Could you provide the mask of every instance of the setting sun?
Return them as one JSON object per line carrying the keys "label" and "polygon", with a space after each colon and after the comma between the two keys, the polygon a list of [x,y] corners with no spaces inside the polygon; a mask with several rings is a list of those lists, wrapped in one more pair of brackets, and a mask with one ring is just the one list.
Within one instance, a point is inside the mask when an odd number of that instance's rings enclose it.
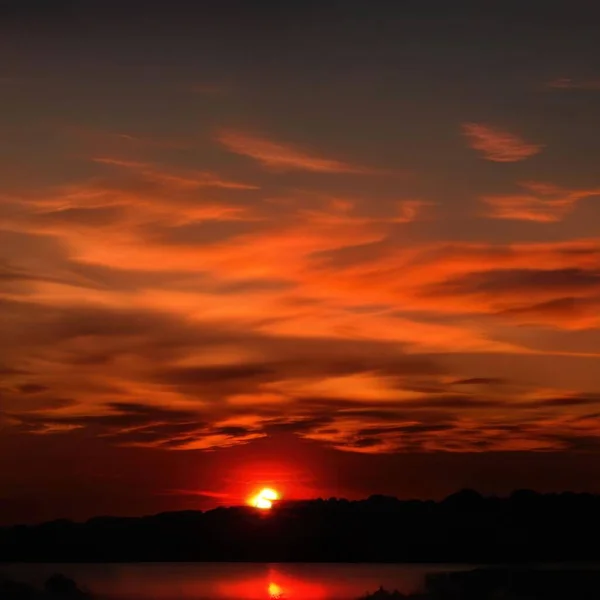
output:
{"label": "setting sun", "polygon": [[259,493],[251,497],[248,503],[258,509],[266,510],[271,509],[274,501],[280,500],[280,494],[275,490],[271,488],[263,488]]}

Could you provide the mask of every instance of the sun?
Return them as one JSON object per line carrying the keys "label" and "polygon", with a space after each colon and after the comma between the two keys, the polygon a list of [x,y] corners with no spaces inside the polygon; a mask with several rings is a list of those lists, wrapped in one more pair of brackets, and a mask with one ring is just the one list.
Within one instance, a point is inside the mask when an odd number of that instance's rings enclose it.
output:
{"label": "sun", "polygon": [[280,494],[275,490],[271,488],[263,488],[259,493],[253,496],[249,500],[249,504],[259,509],[264,510],[268,510],[272,508],[274,502],[280,499]]}

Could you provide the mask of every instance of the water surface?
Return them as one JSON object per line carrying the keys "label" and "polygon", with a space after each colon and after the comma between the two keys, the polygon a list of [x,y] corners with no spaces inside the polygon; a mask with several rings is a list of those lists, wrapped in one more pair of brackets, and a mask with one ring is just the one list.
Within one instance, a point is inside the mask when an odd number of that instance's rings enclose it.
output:
{"label": "water surface", "polygon": [[135,564],[17,564],[0,566],[0,573],[40,586],[51,573],[60,572],[74,579],[101,599],[122,600],[354,600],[367,592],[376,590],[380,585],[409,594],[421,589],[426,574],[437,571],[469,569],[473,566],[423,565],[334,564],[272,564],[250,563],[139,563]]}

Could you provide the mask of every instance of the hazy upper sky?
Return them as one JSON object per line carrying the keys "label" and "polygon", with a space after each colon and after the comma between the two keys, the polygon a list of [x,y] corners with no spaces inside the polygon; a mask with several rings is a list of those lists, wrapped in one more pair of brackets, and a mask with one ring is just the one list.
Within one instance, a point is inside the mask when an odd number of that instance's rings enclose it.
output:
{"label": "hazy upper sky", "polygon": [[0,503],[5,520],[142,512],[237,503],[257,484],[276,484],[290,497],[391,493],[403,496],[439,496],[466,485],[497,493],[521,486],[599,490],[600,420],[600,15],[594,1],[516,1],[380,0],[144,2],[15,0],[0,3]]}

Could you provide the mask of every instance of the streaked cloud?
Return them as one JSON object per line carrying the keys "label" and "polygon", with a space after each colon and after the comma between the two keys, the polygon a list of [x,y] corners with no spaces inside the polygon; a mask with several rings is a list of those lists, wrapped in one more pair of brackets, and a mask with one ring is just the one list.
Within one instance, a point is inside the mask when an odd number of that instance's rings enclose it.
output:
{"label": "streaked cloud", "polygon": [[171,169],[164,169],[151,164],[108,157],[97,157],[92,160],[98,163],[130,170],[150,180],[160,183],[164,183],[183,188],[195,188],[212,187],[228,189],[255,190],[258,186],[251,184],[232,181],[224,179],[213,173],[196,171],[178,172]]}
{"label": "streaked cloud", "polygon": [[495,162],[517,162],[525,160],[540,153],[543,149],[543,145],[528,142],[518,135],[491,125],[479,123],[465,123],[462,127],[463,134],[466,138],[471,148],[480,152],[485,159]]}
{"label": "streaked cloud", "polygon": [[135,152],[147,150],[183,150],[190,149],[193,145],[193,140],[182,137],[153,135],[145,132],[135,132],[126,130],[106,131],[89,127],[84,127],[76,125],[66,126],[61,132],[68,138],[72,138],[79,149],[82,145],[88,146],[91,153],[123,151]]}
{"label": "streaked cloud", "polygon": [[381,173],[381,170],[375,168],[352,164],[341,160],[322,157],[309,151],[290,144],[272,140],[266,137],[247,132],[229,129],[223,129],[217,133],[216,140],[231,152],[252,158],[268,169],[285,171],[294,170],[336,174],[354,174],[371,175]]}
{"label": "streaked cloud", "polygon": [[575,190],[562,188],[554,185],[536,182],[524,182],[519,185],[525,190],[522,194],[483,196],[482,201],[490,207],[485,216],[496,219],[532,221],[542,223],[548,223],[561,221],[574,210],[580,200],[600,196],[600,187],[596,188]]}
{"label": "streaked cloud", "polygon": [[566,77],[558,78],[548,82],[547,86],[554,89],[571,90],[579,90],[596,91],[600,90],[600,78],[596,79],[579,79],[579,80]]}
{"label": "streaked cloud", "polygon": [[[95,164],[115,167],[135,177],[124,188],[121,179],[105,180],[101,192],[88,184],[11,198],[21,209],[2,225],[33,243],[41,236],[56,241],[55,254],[36,255],[36,264],[3,264],[0,326],[12,343],[2,349],[4,374],[0,406],[10,426],[24,435],[72,435],[81,430],[123,446],[179,450],[224,448],[248,443],[282,431],[343,450],[360,453],[566,449],[598,429],[592,420],[565,420],[565,405],[582,417],[598,399],[590,391],[525,384],[468,367],[449,368],[441,357],[519,355],[522,361],[553,354],[517,337],[506,339],[502,324],[542,325],[560,330],[594,329],[600,325],[593,317],[600,287],[597,267],[600,250],[599,240],[512,244],[406,242],[391,235],[396,225],[419,217],[420,201],[390,202],[388,218],[361,211],[357,201],[317,195],[310,209],[295,197],[271,213],[259,203],[252,206],[262,217],[241,222],[251,229],[239,232],[226,217],[213,216],[210,227],[221,221],[227,227],[210,236],[187,210],[203,207],[205,186],[182,184],[176,176],[156,176],[145,163],[110,161]],[[253,190],[215,187],[232,197]],[[354,253],[356,247],[377,249]]]}
{"label": "streaked cloud", "polygon": [[541,325],[569,329],[594,329],[600,326],[599,311],[600,305],[600,274],[593,264],[579,267],[559,268],[526,266],[515,268],[483,270],[449,278],[431,287],[427,295],[432,294],[440,303],[444,301],[457,312],[461,303],[464,311],[479,311],[525,324]]}
{"label": "streaked cloud", "polygon": [[[590,415],[597,402],[598,373],[586,362],[597,355],[592,347],[567,347],[538,340],[538,327],[557,336],[592,334],[600,329],[600,239],[586,238],[511,243],[444,239],[440,233],[443,198],[420,195],[396,181],[371,195],[343,176],[361,172],[347,163],[316,158],[281,145],[253,146],[255,138],[235,138],[260,164],[340,174],[327,190],[296,184],[290,189],[263,173],[258,184],[226,169],[197,169],[172,165],[170,153],[185,150],[160,147],[164,160],[149,160],[141,144],[136,157],[117,153],[91,157],[81,178],[70,176],[61,184],[23,186],[2,195],[0,236],[14,249],[0,264],[0,327],[9,343],[0,341],[0,407],[3,423],[19,434],[37,437],[90,435],[120,446],[168,451],[230,448],[282,433],[353,453],[534,451],[567,450],[600,431]],[[492,195],[482,198],[495,218],[515,218],[548,222],[563,218],[581,200],[599,193],[593,188],[568,189],[541,183],[525,183],[518,199]],[[581,361],[565,381],[547,374],[559,356]],[[531,382],[501,369],[510,359],[532,367]]]}

